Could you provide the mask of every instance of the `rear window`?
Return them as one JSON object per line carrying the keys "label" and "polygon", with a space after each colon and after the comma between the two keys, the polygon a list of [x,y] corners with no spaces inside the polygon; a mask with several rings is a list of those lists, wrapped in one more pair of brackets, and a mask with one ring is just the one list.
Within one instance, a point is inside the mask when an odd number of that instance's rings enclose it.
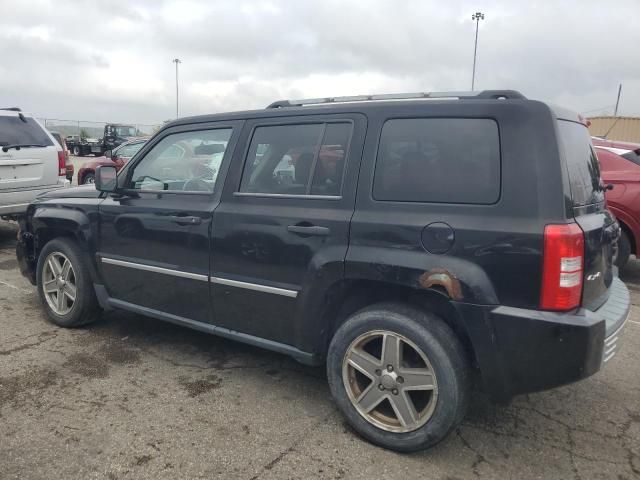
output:
{"label": "rear window", "polygon": [[495,121],[487,119],[439,118],[395,119],[387,121],[383,128],[377,158],[374,182],[373,195],[376,200],[391,201],[449,203],[492,204],[500,198],[500,152],[498,126]]}
{"label": "rear window", "polygon": [[584,206],[604,201],[604,194],[601,184],[599,163],[595,152],[592,146],[590,136],[586,127],[579,123],[563,120],[558,120],[559,131],[566,161],[569,177],[572,200],[574,206]]}
{"label": "rear window", "polygon": [[0,116],[0,146],[13,145],[40,145],[49,146],[53,145],[51,140],[33,118],[24,116],[25,121],[21,120],[18,116]]}

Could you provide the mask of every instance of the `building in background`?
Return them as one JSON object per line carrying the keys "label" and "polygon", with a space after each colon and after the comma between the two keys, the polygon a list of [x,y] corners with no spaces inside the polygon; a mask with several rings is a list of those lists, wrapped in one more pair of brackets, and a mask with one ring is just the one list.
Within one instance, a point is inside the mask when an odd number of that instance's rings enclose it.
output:
{"label": "building in background", "polygon": [[589,118],[590,124],[589,129],[592,136],[603,137],[612,140],[624,141],[636,143],[640,143],[640,117],[631,117],[599,116]]}

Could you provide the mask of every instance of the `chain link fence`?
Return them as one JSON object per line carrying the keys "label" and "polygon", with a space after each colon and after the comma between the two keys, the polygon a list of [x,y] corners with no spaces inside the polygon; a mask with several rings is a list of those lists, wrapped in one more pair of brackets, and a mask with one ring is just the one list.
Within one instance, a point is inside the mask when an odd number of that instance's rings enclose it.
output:
{"label": "chain link fence", "polygon": [[77,135],[88,138],[103,138],[104,126],[108,123],[119,123],[135,127],[138,136],[148,136],[153,134],[160,128],[161,124],[148,124],[117,122],[101,122],[82,120],[71,120],[48,118],[37,117],[40,122],[50,131],[58,132],[64,137],[72,135]]}

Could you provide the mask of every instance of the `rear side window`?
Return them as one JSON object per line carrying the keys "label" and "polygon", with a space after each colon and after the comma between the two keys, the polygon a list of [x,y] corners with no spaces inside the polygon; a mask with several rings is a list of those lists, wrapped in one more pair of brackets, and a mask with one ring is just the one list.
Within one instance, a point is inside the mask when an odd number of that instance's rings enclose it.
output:
{"label": "rear side window", "polygon": [[18,116],[0,116],[0,146],[13,145],[34,145],[51,146],[54,144],[49,137],[33,118],[25,116],[23,117],[25,121],[21,120]]}
{"label": "rear side window", "polygon": [[290,125],[262,126],[255,129],[247,157],[240,187],[240,192],[249,193],[289,195],[313,195],[340,196],[347,152],[352,130],[352,123],[342,122],[336,123],[302,124]]}
{"label": "rear side window", "polygon": [[375,200],[416,202],[490,204],[495,203],[500,196],[500,151],[498,127],[495,121],[487,119],[435,118],[419,119],[395,119],[387,121],[383,126],[376,164],[373,191]]}
{"label": "rear side window", "polygon": [[600,169],[597,157],[591,143],[591,139],[587,128],[579,123],[562,120],[558,121],[559,132],[566,162],[569,177],[572,200],[574,206],[583,206],[604,201],[604,193],[601,186]]}

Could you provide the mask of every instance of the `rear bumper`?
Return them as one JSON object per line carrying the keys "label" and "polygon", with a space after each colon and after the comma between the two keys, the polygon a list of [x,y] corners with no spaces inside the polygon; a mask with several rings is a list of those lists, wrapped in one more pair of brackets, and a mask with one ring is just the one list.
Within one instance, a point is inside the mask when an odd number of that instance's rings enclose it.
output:
{"label": "rear bumper", "polygon": [[610,290],[609,299],[596,312],[583,309],[568,313],[549,312],[502,306],[492,307],[463,304],[456,305],[465,323],[473,344],[485,388],[491,396],[498,400],[506,400],[514,395],[543,390],[578,381],[596,373],[604,363],[610,360],[618,350],[624,327],[630,308],[629,292],[623,282],[615,277]]}
{"label": "rear bumper", "polygon": [[42,187],[18,189],[7,191],[0,191],[0,215],[20,215],[25,213],[29,204],[41,194],[50,191],[71,186],[70,183],[65,177],[59,177],[58,183]]}

